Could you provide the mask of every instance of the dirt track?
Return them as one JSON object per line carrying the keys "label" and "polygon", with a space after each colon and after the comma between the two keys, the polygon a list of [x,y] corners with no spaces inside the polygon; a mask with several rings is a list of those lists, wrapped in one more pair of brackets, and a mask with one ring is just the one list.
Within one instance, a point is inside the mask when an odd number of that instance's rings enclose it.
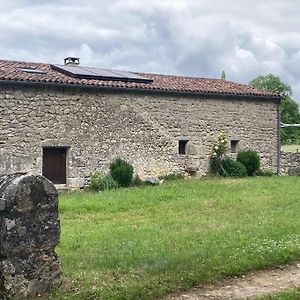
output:
{"label": "dirt track", "polygon": [[215,285],[209,285],[196,287],[184,293],[175,295],[175,294],[167,296],[164,300],[198,300],[221,299],[219,300],[227,299],[250,299],[267,294],[271,294],[295,288],[296,287],[300,287],[300,262],[298,264],[254,272],[245,275],[239,278],[234,278],[225,280]]}

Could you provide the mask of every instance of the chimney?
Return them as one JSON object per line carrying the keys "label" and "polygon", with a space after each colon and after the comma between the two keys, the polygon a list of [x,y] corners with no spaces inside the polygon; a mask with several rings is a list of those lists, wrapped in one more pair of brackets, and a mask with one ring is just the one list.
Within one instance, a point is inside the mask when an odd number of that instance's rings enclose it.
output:
{"label": "chimney", "polygon": [[80,62],[80,58],[78,57],[68,57],[64,58],[64,65],[73,66],[79,66]]}

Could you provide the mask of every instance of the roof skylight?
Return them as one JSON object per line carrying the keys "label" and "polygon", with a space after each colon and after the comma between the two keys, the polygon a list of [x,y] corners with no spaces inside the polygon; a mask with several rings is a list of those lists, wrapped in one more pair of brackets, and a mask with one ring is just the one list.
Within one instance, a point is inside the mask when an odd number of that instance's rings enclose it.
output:
{"label": "roof skylight", "polygon": [[18,67],[18,69],[24,72],[32,74],[45,74],[47,73],[43,71],[32,67]]}

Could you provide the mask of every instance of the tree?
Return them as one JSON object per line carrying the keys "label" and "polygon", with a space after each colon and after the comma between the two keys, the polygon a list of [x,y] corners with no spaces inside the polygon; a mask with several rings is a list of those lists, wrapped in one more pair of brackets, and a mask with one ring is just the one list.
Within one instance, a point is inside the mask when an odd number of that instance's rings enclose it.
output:
{"label": "tree", "polygon": [[[281,120],[283,123],[292,124],[298,124],[300,123],[300,119],[299,106],[291,97],[287,96],[282,102],[281,107]],[[300,128],[291,127],[281,128],[281,138],[283,143],[286,144],[300,144]]]}
{"label": "tree", "polygon": [[223,70],[221,75],[221,79],[226,81],[226,75],[224,70]]}
{"label": "tree", "polygon": [[[281,105],[281,122],[290,124],[293,123],[300,123],[299,104],[292,99],[292,91],[291,87],[283,82],[279,77],[271,74],[264,76],[259,76],[248,83],[255,88],[262,89],[279,94],[282,98]],[[287,128],[281,128],[281,139],[283,144],[300,144],[300,132],[299,128],[294,128],[291,127]]]}
{"label": "tree", "polygon": [[262,89],[280,94],[281,97],[284,98],[292,95],[292,91],[290,86],[284,83],[279,77],[272,74],[268,74],[270,75],[263,76],[259,76],[251,81],[250,82],[249,84],[254,87],[260,89]]}

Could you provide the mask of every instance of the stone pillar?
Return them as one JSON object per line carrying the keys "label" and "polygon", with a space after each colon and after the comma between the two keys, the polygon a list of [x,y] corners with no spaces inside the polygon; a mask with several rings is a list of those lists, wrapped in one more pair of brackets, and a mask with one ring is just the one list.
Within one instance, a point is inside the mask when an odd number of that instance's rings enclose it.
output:
{"label": "stone pillar", "polygon": [[42,176],[38,176],[17,174],[0,176],[0,285],[0,299],[5,299],[14,296],[24,298],[44,293],[52,287],[58,287],[61,283],[61,270],[59,260],[54,250],[59,242],[60,232],[60,224],[58,212],[58,196],[57,191],[51,182]]}

